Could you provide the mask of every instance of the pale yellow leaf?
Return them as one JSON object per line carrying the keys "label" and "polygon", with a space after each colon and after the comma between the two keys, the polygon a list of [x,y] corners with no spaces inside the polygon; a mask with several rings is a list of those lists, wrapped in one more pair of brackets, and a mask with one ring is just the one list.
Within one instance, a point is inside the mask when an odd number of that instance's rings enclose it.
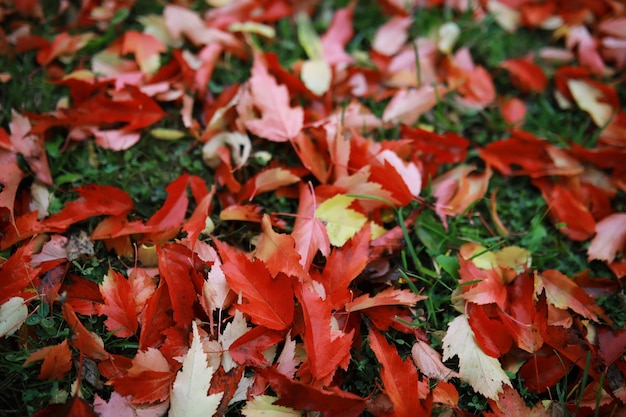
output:
{"label": "pale yellow leaf", "polygon": [[306,60],[302,65],[300,77],[309,90],[318,96],[320,96],[327,92],[331,84],[332,72],[330,65],[325,61],[319,59],[315,60]]}
{"label": "pale yellow leaf", "polygon": [[186,135],[185,132],[177,129],[165,128],[155,128],[150,130],[150,134],[157,139],[174,141],[182,138]]}
{"label": "pale yellow leaf", "polygon": [[460,35],[461,31],[459,27],[456,23],[452,22],[446,22],[438,29],[437,44],[438,48],[442,53],[447,54],[451,53],[456,42]]}
{"label": "pale yellow leaf", "polygon": [[264,24],[256,22],[249,21],[244,23],[238,22],[233,23],[228,27],[228,31],[233,32],[252,33],[263,36],[272,40],[275,36],[275,29],[271,26]]}
{"label": "pale yellow leaf", "polygon": [[193,322],[193,338],[192,343],[183,363],[182,369],[178,372],[170,393],[170,403],[171,405],[168,416],[173,417],[205,417],[214,415],[220,403],[223,393],[207,395],[214,371],[214,369],[207,364],[207,355],[203,350],[201,341],[196,322]]}
{"label": "pale yellow leaf", "polygon": [[583,80],[571,79],[567,81],[568,87],[574,99],[580,108],[588,113],[592,118],[595,124],[600,127],[604,126],[612,117],[615,110],[610,104],[603,102],[604,94],[598,89],[597,89]]}
{"label": "pale yellow leaf", "polygon": [[259,395],[248,401],[241,411],[244,416],[249,417],[297,417],[302,415],[302,411],[297,411],[291,408],[275,405],[272,404],[279,399],[276,397],[265,395]]}
{"label": "pale yellow leaf", "polygon": [[502,389],[503,384],[511,386],[510,379],[504,371],[498,359],[487,355],[477,344],[473,332],[465,315],[461,315],[449,323],[446,335],[443,339],[443,362],[454,356],[459,356],[459,370],[460,378],[471,385],[473,389],[488,398],[496,400]]}
{"label": "pale yellow leaf", "polygon": [[314,27],[308,15],[304,12],[300,12],[296,15],[297,33],[298,39],[300,44],[309,58],[313,60],[322,59],[324,49],[321,40]]}
{"label": "pale yellow leaf", "polygon": [[489,13],[493,15],[497,23],[504,29],[509,32],[514,32],[518,27],[520,23],[521,19],[521,14],[518,10],[511,8],[507,6],[502,2],[495,0],[489,0],[487,4],[487,9]]}
{"label": "pale yellow leaf", "polygon": [[342,246],[358,232],[364,225],[367,221],[366,216],[354,210],[348,208],[356,198],[339,194],[325,201],[317,207],[315,217],[324,223],[331,244],[338,247]]}

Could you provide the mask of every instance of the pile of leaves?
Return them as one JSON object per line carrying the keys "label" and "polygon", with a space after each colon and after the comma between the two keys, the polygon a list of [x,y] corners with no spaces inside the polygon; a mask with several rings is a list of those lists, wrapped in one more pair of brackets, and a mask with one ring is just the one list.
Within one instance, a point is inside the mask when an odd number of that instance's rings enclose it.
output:
{"label": "pile of leaves", "polygon": [[[490,416],[563,414],[615,415],[626,403],[626,333],[618,311],[605,311],[598,300],[622,294],[626,266],[626,214],[622,213],[626,184],[626,120],[623,71],[626,67],[626,7],[620,1],[379,1],[376,5],[252,0],[248,1],[167,2],[152,6],[133,0],[66,2],[14,1],[0,5],[1,49],[9,61],[34,60],[46,82],[61,94],[52,107],[38,112],[6,107],[0,132],[0,252],[0,333],[3,352],[20,363],[18,368],[39,370],[21,382],[26,386],[43,381],[50,395],[28,405],[35,415],[119,416],[264,415],[386,416],[451,415],[480,411]],[[97,159],[97,149],[129,153],[146,141],[153,147],[184,140],[205,166],[173,177],[154,210],[146,216],[120,184],[92,183],[67,187],[81,178],[59,178],[49,160],[87,145],[89,158]],[[571,277],[553,268],[534,268],[532,250],[509,244],[518,236],[499,214],[498,190],[492,184],[524,179],[544,197],[552,233],[585,245],[587,260],[603,271],[604,278],[584,269]],[[472,45],[463,45],[464,26],[496,25],[504,32],[528,31],[555,42],[536,50],[512,50],[496,62],[474,62]],[[531,121],[539,95],[549,95],[559,111],[574,112],[582,138],[563,138],[557,147]],[[501,137],[480,140],[491,127],[481,121],[469,129],[453,127],[467,118],[489,113],[501,121]],[[378,20],[367,41],[359,42],[356,17],[375,6]],[[459,222],[469,220],[472,227],[488,231],[496,245],[470,235],[449,239]],[[279,34],[288,28],[294,59],[281,60]],[[0,73],[3,86],[27,82],[30,74]],[[235,65],[245,68],[247,78],[223,81]],[[437,15],[436,23],[414,32],[417,20]],[[105,272],[96,277],[84,267],[90,258],[94,269]],[[106,170],[92,159],[81,163]],[[483,213],[474,207],[487,200]]]}

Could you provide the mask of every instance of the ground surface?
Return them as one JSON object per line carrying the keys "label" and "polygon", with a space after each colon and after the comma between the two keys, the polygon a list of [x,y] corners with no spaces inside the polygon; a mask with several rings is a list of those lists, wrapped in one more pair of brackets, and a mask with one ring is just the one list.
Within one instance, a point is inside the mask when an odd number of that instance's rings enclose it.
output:
{"label": "ground surface", "polygon": [[626,125],[624,75],[626,63],[626,9],[618,1],[419,1],[413,2],[127,1],[42,2],[19,0],[0,3],[0,257],[0,415],[246,415],[404,416],[427,415],[620,415],[625,403],[626,301],[624,294],[626,230]]}

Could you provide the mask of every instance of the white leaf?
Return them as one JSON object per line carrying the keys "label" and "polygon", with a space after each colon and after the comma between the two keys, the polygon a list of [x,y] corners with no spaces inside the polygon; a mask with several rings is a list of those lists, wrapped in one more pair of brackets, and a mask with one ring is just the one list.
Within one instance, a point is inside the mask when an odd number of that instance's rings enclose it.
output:
{"label": "white leaf", "polygon": [[227,324],[223,332],[219,337],[219,341],[222,347],[222,365],[225,371],[228,372],[232,369],[237,366],[228,350],[234,341],[238,339],[250,330],[244,317],[242,311],[236,310],[233,321]]}
{"label": "white leaf", "polygon": [[28,309],[24,302],[25,300],[20,297],[13,297],[0,306],[0,337],[3,337],[12,334],[19,329],[28,316]]}
{"label": "white leaf", "polygon": [[182,370],[179,371],[171,390],[170,397],[171,407],[168,416],[173,417],[206,417],[214,415],[220,403],[223,393],[207,395],[210,385],[214,370],[207,363],[207,355],[203,350],[196,322],[193,322],[193,338],[192,343],[183,363]]}
{"label": "white leaf", "polygon": [[454,356],[459,356],[459,370],[461,380],[469,383],[476,391],[493,400],[497,400],[499,392],[502,392],[502,383],[511,386],[510,379],[503,370],[499,361],[495,358],[487,355],[482,350],[477,344],[472,330],[465,315],[462,315],[455,318],[448,326],[448,330],[443,340],[443,359],[444,361]]}

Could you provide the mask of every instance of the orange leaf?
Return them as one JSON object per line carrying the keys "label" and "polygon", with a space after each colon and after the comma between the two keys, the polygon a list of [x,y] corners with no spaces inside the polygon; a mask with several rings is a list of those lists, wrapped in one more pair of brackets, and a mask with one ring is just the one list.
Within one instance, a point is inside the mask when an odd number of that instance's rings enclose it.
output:
{"label": "orange leaf", "polygon": [[265,264],[273,277],[276,277],[279,272],[283,273],[290,276],[295,276],[304,278],[307,274],[303,269],[300,263],[300,255],[295,249],[295,241],[291,235],[276,233],[272,228],[269,215],[264,214],[261,224],[262,230],[254,255],[265,262]]}
{"label": "orange leaf", "polygon": [[31,353],[22,366],[25,366],[33,362],[43,360],[39,377],[40,380],[62,380],[72,367],[71,357],[72,353],[68,345],[68,341],[66,340],[56,345],[44,347]]}
{"label": "orange leaf", "polygon": [[123,373],[110,379],[106,384],[114,386],[115,391],[124,396],[132,396],[131,404],[140,404],[161,402],[169,398],[171,386],[177,374],[171,370],[167,360],[160,351],[149,347],[146,351],[139,351],[132,361],[132,366]]}
{"label": "orange leaf", "polygon": [[284,186],[290,185],[300,181],[300,177],[294,174],[291,170],[280,167],[266,169],[257,174],[248,182],[239,195],[239,200],[250,199],[250,200],[256,195],[270,191],[272,191]]}
{"label": "orange leaf", "polygon": [[483,197],[487,190],[492,171],[488,165],[483,173],[476,172],[476,167],[472,165],[460,165],[437,178],[433,183],[434,195],[437,199],[435,206],[436,211],[447,228],[446,216],[463,214],[472,204]]}
{"label": "orange leaf", "polygon": [[390,287],[372,297],[370,294],[365,294],[353,300],[345,305],[345,310],[349,312],[357,311],[379,306],[388,305],[397,305],[414,306],[416,302],[429,298],[425,296],[418,295],[409,290],[401,290]]}
{"label": "orange leaf", "polygon": [[133,53],[138,64],[142,72],[146,74],[151,74],[158,70],[160,63],[160,53],[167,52],[167,47],[158,39],[152,35],[131,30],[126,32],[123,37],[122,50],[122,54],[126,54]]}
{"label": "orange leaf", "polygon": [[540,280],[535,289],[538,293],[543,288],[546,293],[548,302],[560,309],[570,309],[587,318],[598,322],[598,315],[604,316],[604,312],[600,308],[587,293],[569,278],[556,270],[547,270],[538,275]]}
{"label": "orange leaf", "polygon": [[493,411],[490,415],[494,417],[541,417],[546,416],[548,412],[541,402],[537,403],[533,408],[528,407],[525,402],[516,390],[510,386],[505,385],[502,392],[498,396],[497,400],[491,399],[488,400]]}

